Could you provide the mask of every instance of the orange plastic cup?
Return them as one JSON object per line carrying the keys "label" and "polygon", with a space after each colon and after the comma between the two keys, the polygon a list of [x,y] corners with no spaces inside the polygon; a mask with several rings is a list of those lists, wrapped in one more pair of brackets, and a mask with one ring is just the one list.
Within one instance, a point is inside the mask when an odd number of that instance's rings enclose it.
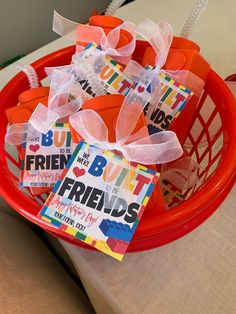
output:
{"label": "orange plastic cup", "polygon": [[11,124],[27,122],[39,102],[47,106],[48,101],[49,87],[39,87],[37,88],[33,88],[26,91],[20,94],[18,98],[19,104],[19,105],[12,107],[9,108],[5,110],[9,123]]}
{"label": "orange plastic cup", "polygon": [[[200,55],[198,51],[190,49],[179,49],[171,48],[164,68],[170,70],[188,70],[205,82],[207,78],[208,74],[210,70],[210,66],[208,62]],[[174,122],[170,125],[170,129],[175,132],[178,136],[180,142],[182,145],[185,141],[191,127],[199,97],[197,95],[193,95],[190,100],[177,118],[172,121]]]}
{"label": "orange plastic cup", "polygon": [[[19,102],[19,105],[6,109],[6,113],[9,123],[10,124],[23,123],[28,122],[28,121],[31,116],[31,115],[38,104],[39,103],[41,103],[47,106],[48,102],[49,87],[40,87],[36,88],[30,89],[20,94],[18,98]],[[33,188],[29,188],[32,194],[35,195],[39,195],[43,193],[47,193],[52,189],[48,188],[44,188],[32,187]],[[18,151],[18,153],[21,159],[23,158],[22,147],[21,145],[17,147]]]}
{"label": "orange plastic cup", "polygon": [[[19,103],[18,105],[13,107],[7,108],[5,112],[9,123],[10,125],[18,123],[27,123],[30,118],[34,110],[37,106],[39,102],[47,106],[48,102],[49,87],[40,87],[36,88],[30,89],[20,94],[18,98]],[[18,146],[18,152],[21,158],[22,154],[22,150],[21,146]]]}
{"label": "orange plastic cup", "polygon": [[[156,54],[154,50],[150,44],[146,41],[141,40],[137,40],[136,42],[136,46],[135,50],[133,54],[133,59],[140,63],[144,68],[148,65],[155,66]],[[188,39],[177,37],[173,37],[173,40],[171,44],[170,51],[174,49],[189,49],[198,52],[200,51],[200,47],[195,43],[192,41]],[[183,64],[182,63],[182,59],[181,56],[175,55],[175,59],[173,63],[177,64],[177,68],[179,63]],[[172,60],[173,56],[171,56]]]}
{"label": "orange plastic cup", "polygon": [[[83,105],[82,109],[92,109],[96,111],[101,117],[105,123],[108,129],[108,136],[110,142],[115,142],[116,138],[115,129],[116,123],[121,106],[124,100],[124,96],[119,94],[113,94],[109,95],[100,96],[87,100]],[[154,190],[147,205],[147,211],[156,211],[161,212],[166,209],[162,192],[159,181],[158,181]],[[144,115],[142,114],[139,119],[132,133],[133,134],[135,133],[144,126],[146,126],[146,121]],[[83,139],[78,132],[77,132],[70,126],[73,143],[77,143]],[[157,171],[156,165],[144,165],[144,166],[153,170]],[[147,136],[148,134],[148,128],[147,130]]]}

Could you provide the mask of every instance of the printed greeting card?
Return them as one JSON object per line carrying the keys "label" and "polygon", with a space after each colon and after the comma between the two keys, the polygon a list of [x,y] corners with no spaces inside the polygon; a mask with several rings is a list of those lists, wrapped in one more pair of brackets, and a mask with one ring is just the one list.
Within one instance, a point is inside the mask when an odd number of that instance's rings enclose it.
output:
{"label": "printed greeting card", "polygon": [[[175,81],[171,78],[164,74],[161,71],[159,75],[161,87],[161,97],[159,102],[154,103],[151,107],[149,103],[144,109],[144,114],[145,114],[149,132],[149,134],[153,134],[160,131],[167,130],[174,118],[176,118],[181,112],[192,96],[193,92]],[[150,75],[147,70],[146,75],[142,77],[139,83],[135,86],[134,90],[139,100],[140,98],[145,105],[150,99],[151,97],[151,90]]]}
{"label": "printed greeting card", "polygon": [[[91,64],[93,68],[95,73],[98,75],[100,82],[104,89],[108,94],[117,94],[127,95],[130,89],[133,85],[133,81],[126,76],[122,71],[122,66],[118,64],[118,63],[108,56],[105,57],[105,65],[98,53],[98,58],[95,57],[91,58],[94,54],[94,50],[101,50],[96,43],[91,43],[80,53],[80,57],[84,59],[92,59]],[[87,80],[81,80],[80,83],[85,91],[90,94],[92,93],[92,96],[96,96],[92,89],[89,85]]]}
{"label": "printed greeting card", "polygon": [[100,149],[81,141],[77,147],[61,176],[60,180],[56,184],[39,215],[44,220],[60,228],[69,234],[105,253],[121,261],[125,253],[146,206],[151,194],[158,179],[159,174],[154,171],[135,163],[131,163],[124,158],[110,151]]}
{"label": "printed greeting card", "polygon": [[69,124],[63,123],[56,123],[47,134],[40,133],[38,137],[34,138],[28,138],[26,142],[23,145],[23,158],[21,166],[20,183],[22,186],[31,187],[50,187],[54,186],[70,158],[72,153],[72,144]]}
{"label": "printed greeting card", "polygon": [[170,209],[173,207],[178,205],[185,199],[186,195],[182,191],[167,180],[162,180],[161,182],[161,186],[163,191],[163,195],[166,207],[166,209]]}

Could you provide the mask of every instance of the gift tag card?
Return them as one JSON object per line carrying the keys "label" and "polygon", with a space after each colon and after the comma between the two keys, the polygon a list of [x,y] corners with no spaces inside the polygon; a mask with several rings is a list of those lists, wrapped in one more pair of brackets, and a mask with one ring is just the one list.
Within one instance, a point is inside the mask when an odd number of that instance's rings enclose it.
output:
{"label": "gift tag card", "polygon": [[[84,51],[80,52],[80,58],[91,60],[91,65],[93,68],[95,73],[97,74],[101,84],[103,87],[106,93],[111,94],[121,94],[125,96],[133,85],[133,81],[126,76],[122,71],[123,70],[121,65],[108,56],[105,57],[105,64],[102,57],[98,54],[96,58],[96,50],[101,50],[96,43],[90,43],[85,49]],[[80,82],[83,88],[86,92],[91,93],[95,96],[92,87],[89,85],[87,80],[81,80]]]}
{"label": "gift tag card", "polygon": [[46,134],[39,133],[38,137],[26,139],[28,140],[23,145],[23,158],[21,167],[20,184],[27,187],[51,187],[55,185],[63,169],[64,169],[72,154],[72,144],[69,124],[61,123],[56,123],[48,133]]}
{"label": "gift tag card", "polygon": [[150,135],[159,131],[166,130],[168,129],[172,121],[179,115],[186,105],[192,96],[193,92],[175,81],[163,73],[160,73],[161,87],[161,97],[160,102],[155,105],[151,110],[147,111],[146,118],[147,122]]}
{"label": "gift tag card", "polygon": [[62,174],[60,179],[56,184],[39,215],[44,220],[61,229],[67,233],[105,253],[119,260],[122,260],[142,215],[156,183],[158,179],[159,174],[156,172],[138,164],[129,162],[124,158],[110,151],[102,150],[92,146],[84,142],[80,142]]}
{"label": "gift tag card", "polygon": [[[192,96],[193,95],[192,91],[186,88],[169,77],[163,73],[160,73],[159,75],[161,86],[161,95],[160,101],[151,105],[149,104],[145,107],[144,112],[149,130],[149,134],[153,134],[160,131],[167,130],[172,122],[181,112]],[[134,90],[138,97],[145,103],[149,102],[151,95],[151,89],[150,76],[147,71],[145,75],[141,78],[140,82],[136,85]]]}
{"label": "gift tag card", "polygon": [[178,206],[185,198],[186,197],[185,193],[175,186],[170,182],[167,180],[161,180],[161,186],[163,191],[163,195],[166,207],[167,211],[175,206]]}

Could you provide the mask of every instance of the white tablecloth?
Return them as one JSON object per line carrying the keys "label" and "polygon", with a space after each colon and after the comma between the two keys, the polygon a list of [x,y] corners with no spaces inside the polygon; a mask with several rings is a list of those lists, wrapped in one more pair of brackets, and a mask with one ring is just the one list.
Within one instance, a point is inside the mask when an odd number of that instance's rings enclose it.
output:
{"label": "white tablecloth", "polygon": [[[122,263],[116,261],[102,253],[86,251],[60,241],[72,260],[79,274],[94,307],[98,313],[104,314],[121,313],[134,314],[177,313],[214,313],[236,313],[236,213],[235,209],[236,199],[236,189],[234,189],[215,214],[196,230],[179,240],[163,247],[150,251],[134,254],[128,254]],[[236,72],[236,5],[235,0],[220,1],[216,0],[210,2],[206,10],[203,14],[192,35],[192,39],[200,44],[202,53],[218,73],[224,77]],[[164,19],[170,22],[174,28],[175,34],[179,34],[185,18],[190,11],[194,1],[184,0],[136,0],[118,11],[117,16],[137,22],[148,16],[155,21]],[[46,54],[71,43],[61,38],[24,58],[23,62],[29,63]],[[0,88],[4,85],[17,71],[13,65],[0,72]]]}
{"label": "white tablecloth", "polygon": [[236,313],[236,231],[235,223],[236,219],[235,205],[236,201],[236,187],[220,208],[202,225],[190,234],[166,246],[149,251],[138,253],[127,254],[121,263],[101,253],[82,250],[64,242],[62,244],[69,255],[78,272],[96,312],[100,314],[110,314],[114,313],[125,314],[174,314],[178,313],[211,314],[231,314]]}

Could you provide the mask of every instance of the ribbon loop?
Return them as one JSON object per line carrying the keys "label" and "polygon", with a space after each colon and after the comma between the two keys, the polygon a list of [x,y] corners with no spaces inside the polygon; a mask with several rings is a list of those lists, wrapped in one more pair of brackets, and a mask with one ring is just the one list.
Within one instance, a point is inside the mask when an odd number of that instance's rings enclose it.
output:
{"label": "ribbon loop", "polygon": [[[103,39],[104,41],[105,42],[101,42],[101,45],[104,50],[107,51],[111,50],[112,52],[111,56],[116,57],[116,56],[125,57],[130,57],[132,54],[135,48],[136,43],[135,38],[135,29],[136,29],[135,25],[131,22],[125,22],[120,25],[114,29],[109,32],[107,36]],[[116,48],[120,38],[122,29],[131,35],[133,39],[126,44],[118,48]]]}
{"label": "ribbon loop", "polygon": [[125,158],[126,158],[135,162],[145,164],[160,164],[169,162],[174,160],[178,158],[182,155],[183,151],[181,146],[175,133],[171,131],[163,131],[158,133],[157,133],[141,138],[126,145],[124,145],[123,150]]}
{"label": "ribbon loop", "polygon": [[106,144],[108,141],[108,130],[104,122],[98,113],[91,109],[87,109],[76,113],[70,116],[69,120],[71,125],[81,136],[84,139],[92,145],[98,146],[100,142],[101,143],[105,142]]}
{"label": "ribbon loop", "polygon": [[57,12],[54,9],[53,20],[53,28],[52,26],[53,31],[59,35],[71,40],[75,41],[76,39],[76,32],[78,23],[77,23],[65,18]]}
{"label": "ribbon loop", "polygon": [[165,64],[166,60],[173,37],[173,30],[170,24],[164,21],[159,22],[159,24],[154,23],[154,22],[149,19],[146,19],[136,27],[136,32],[149,42],[155,51],[157,55],[156,58],[156,65],[159,69],[160,68]]}

